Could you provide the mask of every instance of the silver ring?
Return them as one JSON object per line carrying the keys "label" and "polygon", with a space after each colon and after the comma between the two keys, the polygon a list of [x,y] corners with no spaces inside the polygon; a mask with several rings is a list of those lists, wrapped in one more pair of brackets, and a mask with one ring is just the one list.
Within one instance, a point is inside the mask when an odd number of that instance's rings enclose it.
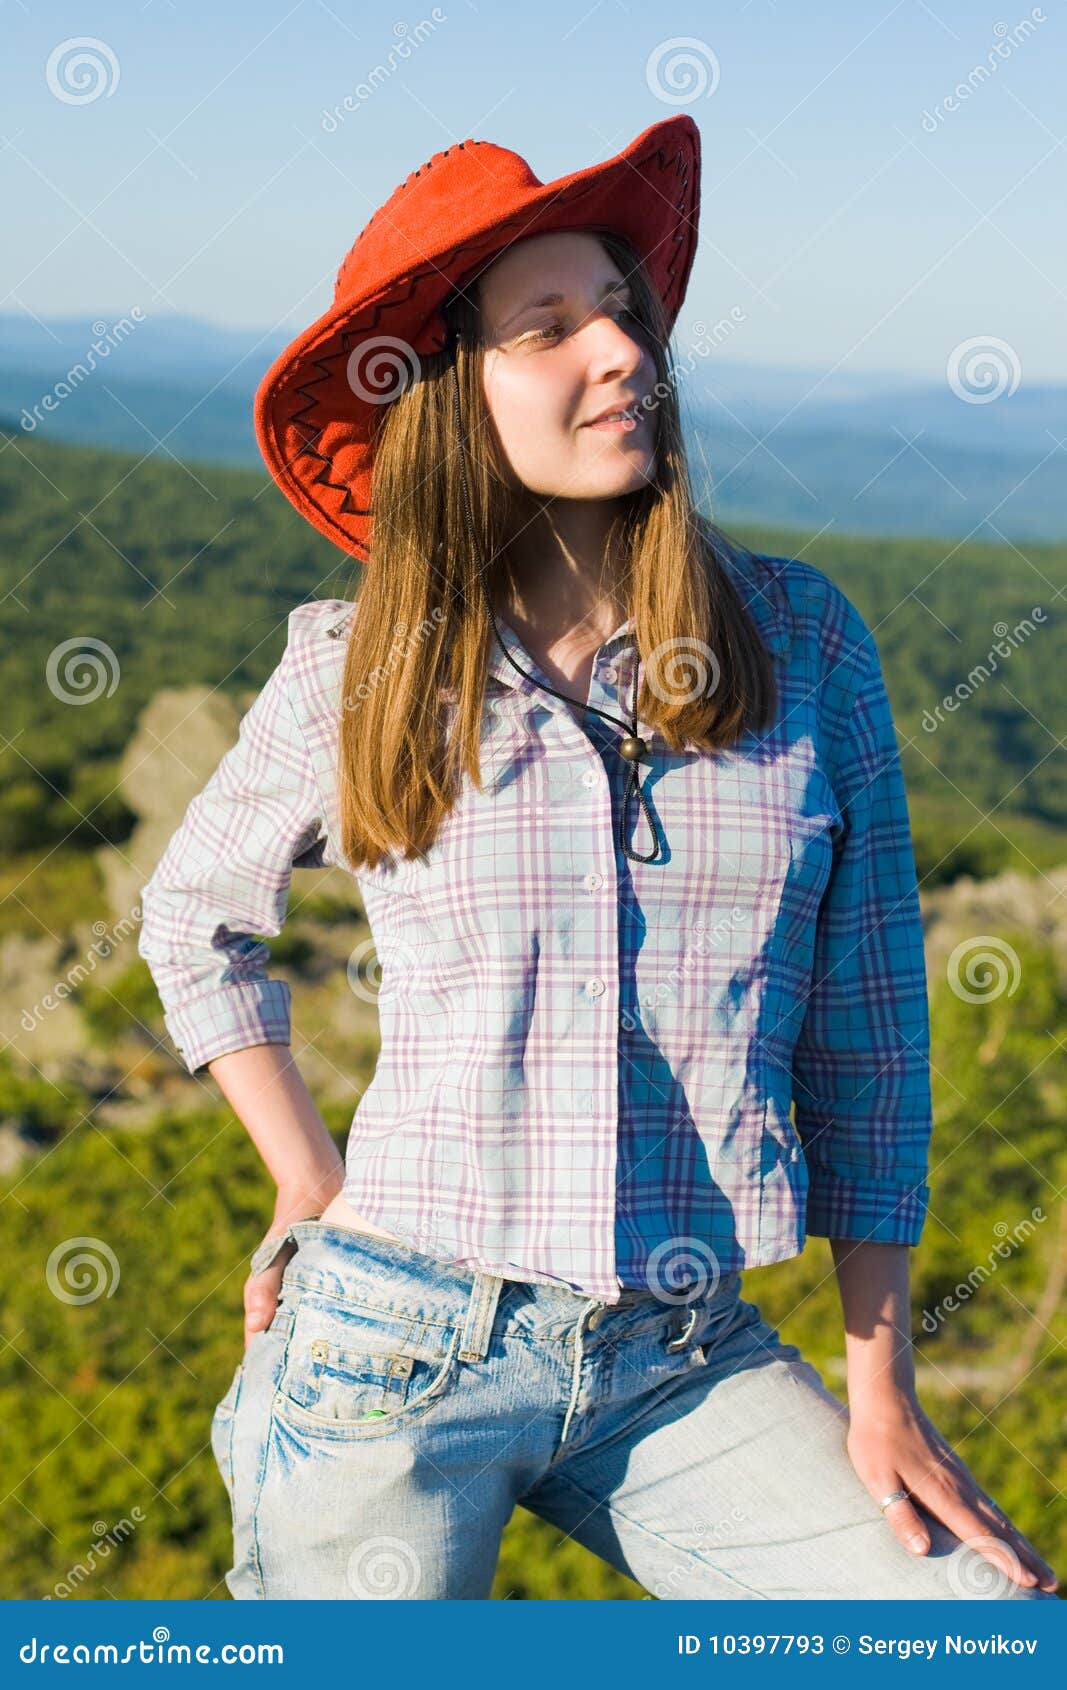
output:
{"label": "silver ring", "polygon": [[903,1489],[899,1489],[885,1496],[879,1504],[880,1511],[884,1511],[890,1505],[895,1502],[908,1499],[908,1492]]}

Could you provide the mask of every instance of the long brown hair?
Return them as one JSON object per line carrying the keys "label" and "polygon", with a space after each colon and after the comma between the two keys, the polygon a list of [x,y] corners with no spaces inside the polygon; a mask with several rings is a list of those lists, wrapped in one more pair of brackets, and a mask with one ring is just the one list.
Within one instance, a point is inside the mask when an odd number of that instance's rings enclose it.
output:
{"label": "long brown hair", "polygon": [[[421,358],[419,378],[381,412],[375,450],[371,557],[363,570],[346,650],[338,761],[339,821],[342,851],[353,867],[376,867],[385,854],[419,855],[431,845],[465,774],[481,789],[480,748],[484,691],[493,635],[462,504],[450,357],[442,354]],[[772,660],[720,559],[741,548],[694,508],[661,302],[627,241],[597,231],[606,251],[632,285],[634,310],[655,358],[658,431],[654,478],[622,501],[606,550],[634,624],[635,642],[645,665],[637,713],[673,750],[718,751],[769,725],[778,705]],[[476,292],[469,287],[449,300],[445,317],[461,331],[456,358],[473,517],[489,595],[507,576],[507,545],[521,491],[500,447],[481,386],[484,345]],[[715,686],[695,696],[685,654],[711,651],[718,666]],[[455,711],[445,732],[441,688]]]}

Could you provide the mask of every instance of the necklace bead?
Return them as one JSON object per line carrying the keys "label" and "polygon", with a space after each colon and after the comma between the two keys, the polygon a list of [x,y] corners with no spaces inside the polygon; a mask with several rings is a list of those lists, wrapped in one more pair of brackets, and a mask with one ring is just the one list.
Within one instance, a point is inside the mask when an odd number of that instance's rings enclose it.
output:
{"label": "necklace bead", "polygon": [[630,762],[638,762],[648,754],[648,745],[641,737],[627,736],[621,742],[619,746],[619,753],[626,760]]}

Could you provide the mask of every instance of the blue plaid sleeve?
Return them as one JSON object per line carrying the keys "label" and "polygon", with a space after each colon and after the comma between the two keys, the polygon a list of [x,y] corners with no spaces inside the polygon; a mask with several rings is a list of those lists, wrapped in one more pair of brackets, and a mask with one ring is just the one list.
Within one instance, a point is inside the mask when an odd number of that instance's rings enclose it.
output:
{"label": "blue plaid sleeve", "polygon": [[290,699],[291,643],[240,723],[239,736],[190,805],[141,895],[142,923],[137,948],[150,969],[163,1006],[165,1027],[187,1070],[195,1075],[217,1056],[252,1045],[290,1042],[290,989],[286,982],[268,977],[269,946],[256,935],[275,935],[282,931],[294,863],[320,860],[320,842],[325,836],[317,788],[308,751]]}
{"label": "blue plaid sleeve", "polygon": [[811,988],[794,1051],[793,1084],[796,1123],[809,1171],[806,1229],[810,1234],[916,1245],[920,1238],[928,1205],[927,1160],[932,1118],[929,1066],[929,1011],[918,888],[904,784],[890,706],[875,642],[863,623],[856,656],[866,660],[852,708],[834,740],[831,777],[844,825],[836,837],[830,877],[818,915]]}

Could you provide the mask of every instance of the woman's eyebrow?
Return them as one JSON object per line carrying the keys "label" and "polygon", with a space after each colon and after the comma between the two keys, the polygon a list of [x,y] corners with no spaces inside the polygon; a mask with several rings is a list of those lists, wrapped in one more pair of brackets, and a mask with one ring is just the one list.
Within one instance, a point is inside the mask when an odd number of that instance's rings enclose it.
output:
{"label": "woman's eyebrow", "polygon": [[[509,315],[498,327],[501,332],[526,311],[539,307],[561,305],[565,300],[565,296],[556,291],[525,302],[514,312]],[[632,290],[629,283],[623,279],[603,285],[600,297],[601,302],[612,294],[631,294]]]}

